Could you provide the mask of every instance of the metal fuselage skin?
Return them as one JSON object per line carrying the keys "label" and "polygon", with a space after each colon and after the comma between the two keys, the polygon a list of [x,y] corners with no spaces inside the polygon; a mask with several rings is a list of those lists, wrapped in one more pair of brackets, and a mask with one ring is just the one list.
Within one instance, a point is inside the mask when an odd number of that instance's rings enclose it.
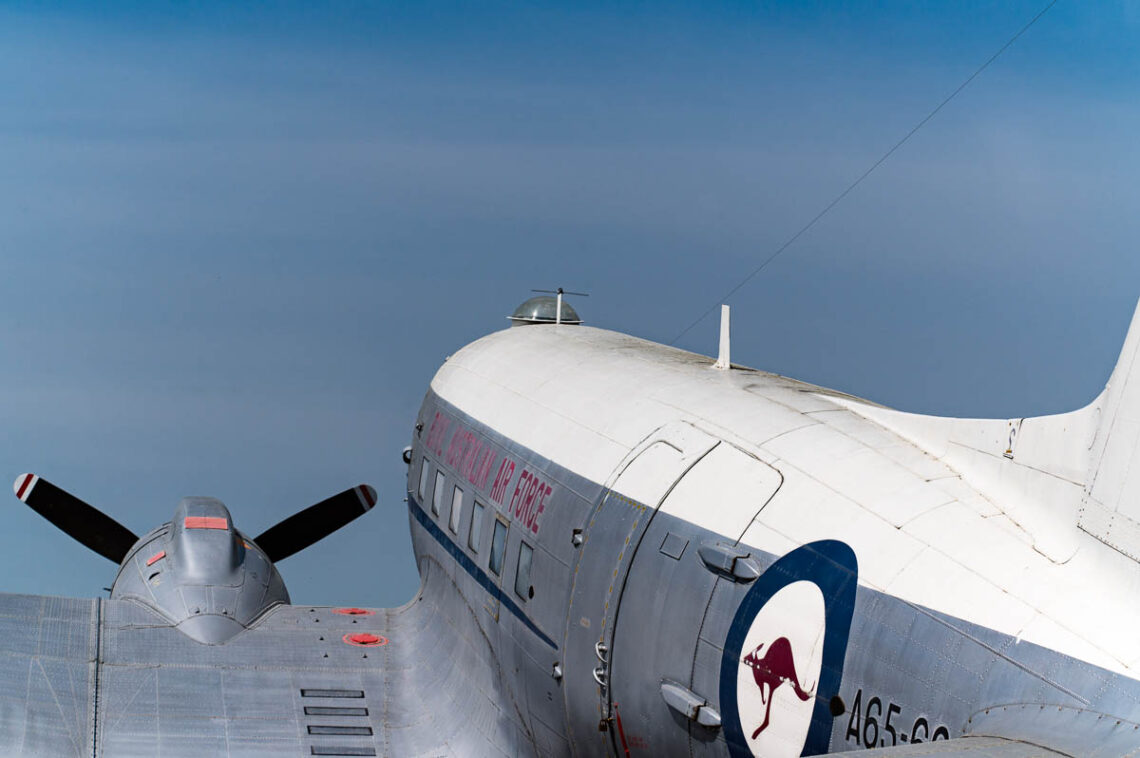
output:
{"label": "metal fuselage skin", "polygon": [[[436,376],[418,415],[407,484],[410,525],[420,574],[445,574],[463,604],[446,612],[475,620],[497,677],[487,697],[526,739],[519,752],[540,755],[805,755],[986,734],[1017,738],[1019,730],[1088,736],[1089,722],[1101,715],[1103,744],[1135,747],[1140,691],[1115,626],[1138,575],[1132,562],[1090,539],[1076,558],[1058,563],[1041,554],[1021,528],[939,461],[849,409],[851,398],[759,371],[713,369],[711,359],[587,327],[532,326],[492,334],[452,356]],[[1110,593],[1091,604],[1084,590],[1091,582]]]}

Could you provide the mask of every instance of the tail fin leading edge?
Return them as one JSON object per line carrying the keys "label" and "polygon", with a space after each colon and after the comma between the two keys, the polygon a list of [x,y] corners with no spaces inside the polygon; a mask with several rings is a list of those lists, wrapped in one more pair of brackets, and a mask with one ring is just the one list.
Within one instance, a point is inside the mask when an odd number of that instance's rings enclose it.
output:
{"label": "tail fin leading edge", "polygon": [[1030,535],[1037,550],[1059,564],[1073,556],[1080,544],[1078,529],[1140,562],[1140,306],[1134,314],[1120,357],[1104,391],[1085,407],[1067,413],[1029,418],[999,419],[946,418],[907,413],[850,400],[832,400],[888,428],[950,466]]}
{"label": "tail fin leading edge", "polygon": [[1078,527],[1136,560],[1140,560],[1140,374],[1140,364],[1137,360],[1140,349],[1140,305],[1132,319],[1122,351],[1104,392],[1092,406],[1099,406],[1097,429],[1091,449],[1084,496],[1078,515]]}

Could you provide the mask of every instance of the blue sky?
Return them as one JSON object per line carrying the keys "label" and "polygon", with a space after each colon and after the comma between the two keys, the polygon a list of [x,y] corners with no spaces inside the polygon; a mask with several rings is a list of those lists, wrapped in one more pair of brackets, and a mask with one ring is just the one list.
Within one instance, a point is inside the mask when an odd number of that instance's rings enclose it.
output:
{"label": "blue sky", "polygon": [[[280,565],[296,602],[396,605],[415,588],[399,457],[429,379],[445,356],[492,329],[536,286],[590,291],[577,305],[588,323],[668,342],[847,185],[1036,13],[1045,3],[359,4],[199,3],[4,4],[0,14],[0,475],[36,471],[94,503],[139,533],[168,519],[181,495],[212,494],[228,503],[239,527],[254,534],[304,506],[361,481],[377,486],[381,504],[353,526]],[[1071,409],[1091,400],[1107,378],[1140,290],[1140,102],[1140,2],[1085,4],[1062,0],[1001,58],[815,228],[734,297],[734,359],[915,411],[980,416],[1034,415]],[[114,567],[64,537],[12,498],[0,543],[3,590],[91,596],[110,583]],[[716,325],[710,318],[679,340],[688,349],[714,353]]]}

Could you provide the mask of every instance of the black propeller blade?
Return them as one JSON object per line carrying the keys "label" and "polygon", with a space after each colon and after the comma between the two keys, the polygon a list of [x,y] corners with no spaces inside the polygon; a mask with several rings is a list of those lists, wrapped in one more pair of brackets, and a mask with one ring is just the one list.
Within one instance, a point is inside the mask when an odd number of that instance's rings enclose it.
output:
{"label": "black propeller blade", "polygon": [[254,540],[272,562],[276,562],[294,554],[325,537],[371,509],[376,501],[376,491],[368,485],[360,485],[333,496],[287,518],[265,531]]}
{"label": "black propeller blade", "polygon": [[34,474],[24,474],[16,478],[13,486],[16,496],[38,513],[60,529],[90,549],[116,563],[120,563],[138,539],[132,532],[99,510]]}

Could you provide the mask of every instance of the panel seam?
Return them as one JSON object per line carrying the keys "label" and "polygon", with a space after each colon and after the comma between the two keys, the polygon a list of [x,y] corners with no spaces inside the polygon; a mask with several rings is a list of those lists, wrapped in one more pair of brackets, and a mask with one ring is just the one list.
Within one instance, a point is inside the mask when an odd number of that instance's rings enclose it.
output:
{"label": "panel seam", "polygon": [[92,746],[91,754],[92,758],[97,758],[98,748],[99,700],[99,682],[100,664],[102,657],[102,634],[101,636],[103,602],[102,598],[95,598],[95,649],[92,698]]}

